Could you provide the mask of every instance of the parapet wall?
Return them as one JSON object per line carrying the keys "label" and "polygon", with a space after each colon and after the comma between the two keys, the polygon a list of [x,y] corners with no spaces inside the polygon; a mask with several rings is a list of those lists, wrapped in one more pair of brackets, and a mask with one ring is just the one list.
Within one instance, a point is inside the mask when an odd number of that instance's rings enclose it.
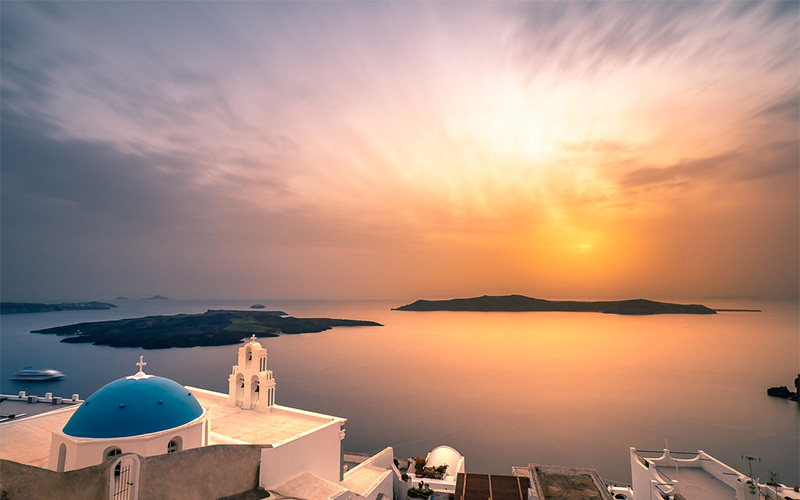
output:
{"label": "parapet wall", "polygon": [[261,447],[257,445],[215,445],[191,449],[182,452],[142,458],[139,500],[158,500],[168,498],[218,498],[232,495],[257,487],[257,482]]}
{"label": "parapet wall", "polygon": [[[139,457],[141,468],[138,474],[139,486],[138,500],[188,499],[193,498],[221,498],[252,489],[257,486],[261,445],[213,445],[170,454],[148,457]],[[7,460],[0,460],[0,493],[5,492],[7,500],[104,500],[108,498],[114,460],[108,460],[102,464],[60,473]]]}
{"label": "parapet wall", "polygon": [[104,499],[108,497],[109,485],[109,476],[108,465],[103,464],[67,472],[60,473],[37,467],[22,464],[8,460],[0,459],[0,493],[4,493],[7,500],[50,500],[54,499],[71,500]]}

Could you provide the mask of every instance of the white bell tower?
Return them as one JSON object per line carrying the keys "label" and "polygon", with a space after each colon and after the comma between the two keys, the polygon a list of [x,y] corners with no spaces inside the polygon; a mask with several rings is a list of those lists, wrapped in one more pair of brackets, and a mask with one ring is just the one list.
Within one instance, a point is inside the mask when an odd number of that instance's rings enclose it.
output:
{"label": "white bell tower", "polygon": [[267,350],[257,341],[257,337],[253,335],[248,343],[238,349],[238,365],[234,365],[229,380],[229,394],[227,404],[231,406],[238,406],[244,409],[252,409],[264,411],[268,411],[270,407],[274,405],[276,384],[271,370],[267,370]]}

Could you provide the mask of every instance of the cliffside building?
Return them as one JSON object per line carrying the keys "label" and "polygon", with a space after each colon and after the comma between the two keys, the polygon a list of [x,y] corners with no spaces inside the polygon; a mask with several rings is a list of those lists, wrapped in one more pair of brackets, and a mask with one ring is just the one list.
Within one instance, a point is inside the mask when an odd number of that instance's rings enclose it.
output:
{"label": "cliffside building", "polygon": [[391,498],[400,474],[393,464],[393,451],[389,447],[343,474],[342,445],[347,419],[275,405],[275,380],[267,365],[267,352],[254,336],[238,350],[238,362],[230,373],[228,395],[183,385],[172,380],[144,373],[145,362],[140,356],[138,373],[112,381],[87,398],[82,404],[0,424],[0,487],[10,499],[58,498],[128,500],[204,498],[215,499],[259,488],[269,490],[273,496],[331,500]]}

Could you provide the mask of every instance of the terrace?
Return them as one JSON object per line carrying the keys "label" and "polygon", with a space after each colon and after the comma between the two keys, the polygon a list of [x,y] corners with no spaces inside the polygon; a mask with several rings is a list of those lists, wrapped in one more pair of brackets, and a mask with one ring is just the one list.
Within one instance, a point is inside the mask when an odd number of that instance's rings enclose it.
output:
{"label": "terrace", "polygon": [[694,452],[677,452],[669,450],[657,451],[631,449],[631,471],[633,482],[633,491],[637,498],[662,498],[668,500],[752,500],[758,498],[767,498],[785,500],[800,499],[800,493],[780,484],[759,485],[752,479],[723,463],[701,450]]}

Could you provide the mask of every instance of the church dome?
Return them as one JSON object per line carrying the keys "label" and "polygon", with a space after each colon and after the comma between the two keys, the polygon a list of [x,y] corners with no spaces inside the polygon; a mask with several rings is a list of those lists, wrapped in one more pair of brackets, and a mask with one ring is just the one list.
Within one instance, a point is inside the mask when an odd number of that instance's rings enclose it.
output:
{"label": "church dome", "polygon": [[119,438],[159,432],[184,425],[203,415],[203,408],[192,394],[184,387],[172,380],[161,377],[146,375],[140,372],[137,376],[122,378],[105,385],[89,397],[75,412],[63,429],[64,433],[73,437],[94,438]]}

